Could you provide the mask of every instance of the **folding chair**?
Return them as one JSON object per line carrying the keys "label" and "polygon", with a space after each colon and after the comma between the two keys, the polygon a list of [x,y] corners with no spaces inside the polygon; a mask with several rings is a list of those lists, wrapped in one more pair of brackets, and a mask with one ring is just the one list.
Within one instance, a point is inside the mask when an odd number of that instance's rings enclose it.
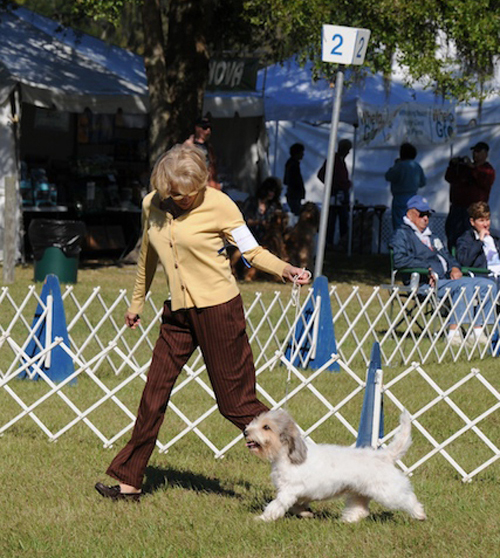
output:
{"label": "folding chair", "polygon": [[[393,293],[396,289],[403,299],[407,299],[412,297],[412,303],[405,307],[405,315],[392,327],[396,330],[403,321],[412,320],[414,313],[420,309],[424,303],[427,306],[422,315],[431,315],[437,304],[437,298],[436,291],[425,281],[421,279],[427,279],[429,275],[429,270],[425,268],[404,268],[396,269],[394,265],[393,249],[389,248],[390,262],[391,283],[382,285],[381,287],[388,290]],[[415,322],[419,328],[423,331],[425,326],[417,320]],[[394,299],[390,307],[390,318],[392,322],[393,307]],[[431,288],[434,292],[434,296],[428,297]]]}

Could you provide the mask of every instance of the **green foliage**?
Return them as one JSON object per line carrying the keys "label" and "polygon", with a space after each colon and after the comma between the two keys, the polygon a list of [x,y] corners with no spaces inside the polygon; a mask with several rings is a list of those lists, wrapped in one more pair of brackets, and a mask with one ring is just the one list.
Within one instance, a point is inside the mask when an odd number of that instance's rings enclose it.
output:
{"label": "green foliage", "polygon": [[73,10],[76,14],[83,13],[96,20],[99,19],[105,19],[113,23],[117,23],[119,20],[120,14],[126,4],[130,3],[134,0],[79,0],[73,4]]}
{"label": "green foliage", "polygon": [[372,33],[365,66],[388,75],[394,60],[406,69],[408,82],[420,80],[440,94],[459,98],[480,97],[488,93],[486,82],[492,75],[494,58],[498,53],[500,34],[500,13],[498,0],[416,0],[411,2],[398,0],[341,0],[334,3],[323,0],[245,0],[246,15],[254,26],[259,26],[266,32],[279,61],[299,51],[303,59],[310,58],[316,62],[317,73],[328,76],[336,69],[330,65],[321,65],[321,26],[326,23],[371,29]]}

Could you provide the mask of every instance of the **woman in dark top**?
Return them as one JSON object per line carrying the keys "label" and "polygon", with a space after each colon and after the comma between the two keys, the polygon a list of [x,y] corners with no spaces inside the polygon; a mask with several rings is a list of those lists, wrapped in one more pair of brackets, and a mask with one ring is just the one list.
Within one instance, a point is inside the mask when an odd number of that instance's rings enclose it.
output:
{"label": "woman in dark top", "polygon": [[480,268],[487,268],[491,274],[496,276],[500,275],[500,238],[495,234],[490,231],[490,208],[486,202],[481,201],[473,203],[469,206],[468,210],[471,228],[461,235],[457,241],[456,254],[456,258],[462,266]]}

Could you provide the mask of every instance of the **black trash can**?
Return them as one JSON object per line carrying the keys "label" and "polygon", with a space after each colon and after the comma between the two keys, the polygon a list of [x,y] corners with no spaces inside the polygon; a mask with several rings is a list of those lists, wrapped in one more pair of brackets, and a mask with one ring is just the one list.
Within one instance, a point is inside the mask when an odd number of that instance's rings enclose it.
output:
{"label": "black trash can", "polygon": [[61,283],[77,283],[79,256],[86,231],[85,224],[80,221],[72,221],[41,219],[33,219],[29,225],[28,234],[34,257],[34,281],[43,282],[48,274],[57,275]]}

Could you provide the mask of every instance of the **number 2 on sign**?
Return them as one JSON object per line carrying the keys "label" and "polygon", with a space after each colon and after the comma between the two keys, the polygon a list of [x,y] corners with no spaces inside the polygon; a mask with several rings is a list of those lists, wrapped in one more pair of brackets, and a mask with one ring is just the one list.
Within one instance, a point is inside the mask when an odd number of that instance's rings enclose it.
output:
{"label": "number 2 on sign", "polygon": [[361,37],[359,43],[359,48],[356,56],[357,58],[361,58],[364,45],[365,39],[364,37]]}
{"label": "number 2 on sign", "polygon": [[342,53],[339,49],[343,43],[343,39],[342,35],[338,34],[335,34],[332,39],[332,40],[334,44],[333,48],[331,52],[332,55],[342,55]]}

